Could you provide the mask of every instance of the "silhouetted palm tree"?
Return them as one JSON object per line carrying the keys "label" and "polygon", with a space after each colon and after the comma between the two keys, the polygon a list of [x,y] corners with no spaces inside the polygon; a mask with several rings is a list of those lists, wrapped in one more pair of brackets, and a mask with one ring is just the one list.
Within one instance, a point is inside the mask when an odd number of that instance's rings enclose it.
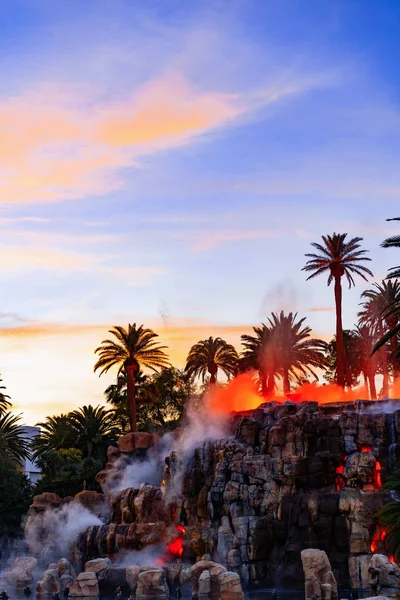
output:
{"label": "silhouetted palm tree", "polygon": [[29,442],[23,429],[20,424],[20,417],[9,412],[4,412],[0,414],[0,453],[7,459],[18,464],[29,457]]}
{"label": "silhouetted palm tree", "polygon": [[305,317],[297,321],[297,313],[290,313],[286,316],[282,310],[279,314],[273,313],[268,320],[270,324],[271,339],[276,357],[276,364],[279,370],[281,370],[283,379],[283,390],[285,394],[290,393],[290,379],[294,379],[300,382],[305,377],[311,375],[318,381],[318,376],[314,370],[316,368],[323,368],[326,364],[326,360],[325,353],[327,349],[327,344],[322,340],[309,337],[312,331],[309,326],[303,326],[305,321]]}
{"label": "silhouetted palm tree", "polygon": [[[396,235],[385,239],[381,244],[381,247],[386,248],[400,248],[400,235]],[[388,279],[393,278],[400,278],[400,266],[389,268],[389,272],[387,277]],[[386,220],[388,221],[400,221],[400,217],[398,218],[392,218]]]}
{"label": "silhouetted palm tree", "polygon": [[11,402],[8,400],[11,398],[2,391],[7,389],[5,386],[1,385],[3,381],[0,375],[0,414],[7,410],[11,405]]}
{"label": "silhouetted palm tree", "polygon": [[[362,305],[362,310],[358,314],[361,323],[371,326],[376,332],[378,339],[381,340],[387,331],[392,331],[399,322],[400,312],[400,284],[396,281],[383,281],[379,284],[374,282],[373,288],[364,291],[361,296],[365,300]],[[381,348],[379,355],[379,360],[382,365],[383,377],[383,384],[382,395],[387,396],[389,391],[388,386],[389,372],[387,362],[386,348]],[[397,334],[390,339],[390,347],[393,357],[396,353],[398,344],[397,341]],[[394,377],[398,376],[398,362],[395,358],[393,361],[393,367]]]}
{"label": "silhouetted palm tree", "polygon": [[360,369],[368,386],[370,399],[376,399],[377,397],[375,382],[375,377],[377,369],[377,365],[378,357],[373,355],[373,350],[377,337],[373,329],[366,325],[360,325],[355,327],[354,332],[354,336],[355,348]]}
{"label": "silhouetted palm tree", "polygon": [[100,355],[94,367],[94,371],[100,370],[100,376],[114,366],[118,366],[118,376],[125,372],[127,383],[127,393],[129,406],[131,431],[137,431],[136,414],[135,385],[135,378],[141,366],[146,367],[155,371],[159,368],[170,365],[164,350],[167,346],[160,346],[155,340],[158,336],[155,332],[140,325],[138,328],[135,323],[133,325],[129,324],[127,330],[119,326],[114,327],[108,332],[115,336],[116,341],[107,339],[102,341],[102,345],[94,351]]}
{"label": "silhouetted palm tree", "polygon": [[210,376],[210,383],[215,385],[219,368],[229,378],[237,372],[238,360],[238,354],[234,347],[219,337],[216,338],[210,337],[208,339],[200,341],[190,348],[186,362],[185,371],[191,376],[201,377],[203,382],[208,372]]}
{"label": "silhouetted palm tree", "polygon": [[328,287],[334,280],[334,287],[336,311],[336,333],[337,355],[337,383],[343,388],[345,383],[344,372],[344,357],[342,315],[342,293],[341,278],[345,275],[350,288],[355,285],[353,274],[358,275],[367,281],[366,275],[373,275],[371,271],[360,263],[372,260],[365,256],[366,250],[360,250],[359,242],[363,239],[359,237],[346,241],[347,234],[335,234],[322,236],[323,244],[317,243],[310,244],[318,251],[318,254],[312,253],[305,254],[309,259],[302,270],[313,273],[306,279],[308,280],[322,274],[328,273]]}
{"label": "silhouetted palm tree", "polygon": [[241,353],[239,364],[240,371],[254,370],[258,372],[259,378],[261,385],[261,392],[263,396],[267,397],[273,394],[275,389],[275,380],[278,375],[276,360],[276,354],[271,339],[271,332],[268,326],[261,322],[261,326],[253,327],[254,335],[245,334],[241,335],[241,339],[244,349]]}
{"label": "silhouetted palm tree", "polygon": [[115,426],[113,411],[109,411],[99,406],[95,407],[88,405],[72,412],[68,415],[71,428],[71,434],[74,439],[74,447],[81,450],[83,457],[90,457],[96,459],[103,460],[105,456],[107,448],[116,442],[119,432]]}

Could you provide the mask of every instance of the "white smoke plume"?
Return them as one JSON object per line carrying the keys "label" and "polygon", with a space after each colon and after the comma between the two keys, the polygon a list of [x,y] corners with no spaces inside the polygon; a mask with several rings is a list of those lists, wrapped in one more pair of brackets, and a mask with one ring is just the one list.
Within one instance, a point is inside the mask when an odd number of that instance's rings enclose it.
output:
{"label": "white smoke plume", "polygon": [[[159,486],[162,482],[165,463],[165,458],[173,451],[182,451],[184,458],[182,469],[186,466],[192,457],[195,449],[206,441],[217,439],[227,436],[229,428],[226,418],[221,415],[211,415],[207,409],[208,404],[206,396],[203,410],[197,410],[192,403],[188,404],[184,420],[184,425],[177,432],[165,434],[160,440],[158,445],[150,449],[145,460],[138,459],[127,465],[123,465],[123,461],[117,461],[114,468],[115,472],[122,470],[122,476],[114,478],[111,471],[109,481],[116,481],[111,486],[113,491],[119,491],[129,488],[139,488],[142,483]],[[182,481],[183,473],[177,476],[173,486],[177,493]]]}
{"label": "white smoke plume", "polygon": [[50,562],[67,555],[76,539],[77,535],[93,525],[102,525],[102,520],[78,502],[73,501],[57,509],[48,509],[34,518],[28,521],[26,529],[26,540],[31,551],[34,555],[43,559],[51,558]]}
{"label": "white smoke plume", "polygon": [[153,566],[160,565],[165,554],[165,544],[156,544],[138,551],[133,551],[120,553],[117,562],[114,566],[126,568],[133,565],[141,567],[142,566]]}

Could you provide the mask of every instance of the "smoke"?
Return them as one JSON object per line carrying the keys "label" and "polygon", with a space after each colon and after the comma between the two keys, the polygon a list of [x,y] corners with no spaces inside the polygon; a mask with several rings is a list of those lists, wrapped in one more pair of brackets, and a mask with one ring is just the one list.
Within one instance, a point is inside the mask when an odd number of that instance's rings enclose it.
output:
{"label": "smoke", "polygon": [[101,525],[102,521],[94,514],[78,502],[73,501],[57,509],[48,509],[37,515],[27,523],[26,532],[26,540],[32,553],[36,556],[45,559],[50,558],[51,562],[68,554],[79,533],[86,530],[89,526],[96,525]]}
{"label": "smoke", "polygon": [[[138,459],[126,465],[123,458],[116,462],[114,468],[110,471],[107,483],[111,491],[116,492],[129,488],[138,488],[144,483],[160,487],[163,479],[166,457],[173,451],[183,454],[184,458],[182,469],[186,466],[192,457],[195,449],[206,441],[220,438],[226,436],[229,430],[229,425],[226,412],[212,411],[214,391],[205,395],[205,401],[201,410],[195,409],[195,402],[188,403],[183,421],[184,425],[173,433],[168,433],[161,437],[159,443],[148,451],[146,459]],[[180,476],[175,475],[175,493],[179,495],[183,472]]]}
{"label": "smoke", "polygon": [[[125,466],[122,471],[122,478],[116,479],[117,483],[112,489],[115,491],[120,491],[129,488],[139,488],[142,483],[153,485],[160,485],[165,464],[165,458],[173,448],[174,438],[172,434],[166,433],[160,440],[157,446],[150,449],[145,460],[137,460]],[[121,469],[122,461],[116,461],[115,468],[117,471]]]}
{"label": "smoke", "polygon": [[157,566],[162,563],[165,552],[165,544],[156,544],[138,551],[123,552],[119,554],[118,561],[115,566],[125,568],[133,565],[141,567],[142,566]]}

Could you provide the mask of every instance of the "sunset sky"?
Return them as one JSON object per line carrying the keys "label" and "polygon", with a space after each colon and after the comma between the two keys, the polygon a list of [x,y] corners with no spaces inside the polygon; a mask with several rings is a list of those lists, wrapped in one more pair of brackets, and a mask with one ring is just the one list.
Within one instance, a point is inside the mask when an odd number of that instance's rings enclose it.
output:
{"label": "sunset sky", "polygon": [[[176,0],[14,0],[0,5],[0,276],[0,371],[17,412],[24,412],[24,423],[34,424],[48,414],[56,414],[84,404],[103,403],[102,393],[115,374],[100,378],[93,373],[94,351],[113,324],[143,323],[156,329],[170,348],[171,362],[182,367],[189,345],[210,335],[220,335],[239,346],[240,335],[278,308],[300,312],[318,335],[330,340],[334,330],[333,291],[322,277],[308,283],[301,270],[311,243],[324,233],[343,232],[364,237],[363,246],[369,249],[375,280],[383,279],[389,266],[400,264],[400,253],[378,247],[384,238],[397,232],[399,225],[384,219],[400,215],[400,75],[399,68],[400,5],[393,1],[269,0],[180,1]],[[344,290],[344,327],[353,326],[360,294],[367,284],[358,280],[356,290]]]}

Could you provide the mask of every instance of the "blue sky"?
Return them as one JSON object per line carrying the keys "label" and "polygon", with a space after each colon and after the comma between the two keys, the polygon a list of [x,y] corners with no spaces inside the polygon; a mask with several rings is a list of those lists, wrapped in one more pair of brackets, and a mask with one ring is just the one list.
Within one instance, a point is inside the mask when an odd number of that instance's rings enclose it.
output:
{"label": "blue sky", "polygon": [[[0,308],[0,371],[18,410],[23,410],[27,421],[89,402],[98,403],[108,382],[92,374],[93,349],[105,335],[109,325],[138,321],[156,328],[170,347],[172,359],[181,365],[190,344],[209,332],[238,343],[240,329],[247,330],[275,309],[295,310],[306,317],[317,334],[328,338],[334,330],[333,291],[322,278],[306,283],[302,268],[305,254],[321,234],[339,231],[361,236],[370,252],[375,281],[385,276],[387,268],[399,262],[396,252],[379,248],[380,241],[398,230],[384,219],[396,216],[400,189],[399,159],[400,127],[398,57],[399,53],[400,11],[397,2],[261,1],[182,2],[62,1],[17,1],[0,7],[2,77],[0,83],[0,267],[3,291]],[[356,289],[344,293],[344,325],[349,328],[355,321],[359,296],[366,283],[359,281]]]}

